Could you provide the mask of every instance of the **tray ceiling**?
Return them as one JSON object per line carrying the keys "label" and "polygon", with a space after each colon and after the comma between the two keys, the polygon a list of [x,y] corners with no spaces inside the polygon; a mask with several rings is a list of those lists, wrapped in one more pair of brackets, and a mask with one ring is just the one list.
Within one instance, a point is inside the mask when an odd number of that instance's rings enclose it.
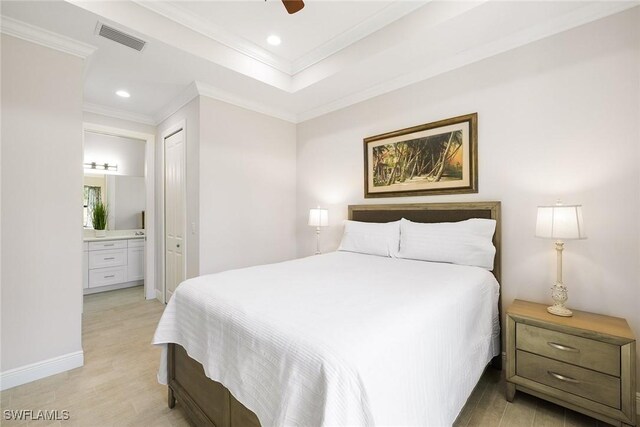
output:
{"label": "tray ceiling", "polygon": [[[637,6],[637,2],[596,1],[592,2],[535,2],[471,1],[465,2],[417,1],[307,1],[307,6],[296,15],[288,15],[279,1],[268,0],[214,2],[172,1],[53,1],[2,1],[3,20],[11,23],[2,32],[37,41],[38,37],[51,41],[55,33],[64,40],[76,40],[89,51],[96,48],[87,62],[84,100],[91,110],[134,118],[152,123],[162,120],[189,97],[199,93],[294,122],[303,121],[540,39],[626,9]],[[99,21],[148,42],[142,53],[135,51],[94,34]],[[271,46],[265,41],[269,34],[277,34],[283,40],[280,46]],[[132,94],[127,100],[114,96],[117,89],[125,89]]]}

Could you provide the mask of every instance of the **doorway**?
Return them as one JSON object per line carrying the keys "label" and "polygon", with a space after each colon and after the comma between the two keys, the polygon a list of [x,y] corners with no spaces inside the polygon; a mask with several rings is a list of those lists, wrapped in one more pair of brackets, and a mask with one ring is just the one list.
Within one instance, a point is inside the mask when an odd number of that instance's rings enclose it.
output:
{"label": "doorway", "polygon": [[[127,241],[127,248],[111,247],[98,248],[96,245],[122,244],[122,240],[101,241],[96,239],[98,243],[85,242],[86,250],[85,255],[87,264],[94,264],[95,272],[102,273],[109,278],[103,283],[99,283],[100,277],[87,277],[88,284],[93,281],[96,285],[107,285],[102,288],[119,288],[117,284],[111,285],[112,282],[130,283],[135,280],[144,280],[144,299],[152,299],[157,297],[156,292],[155,201],[155,135],[142,133],[119,128],[91,123],[83,123],[84,144],[86,145],[86,134],[95,137],[135,140],[144,147],[139,155],[144,157],[144,168],[138,179],[125,179],[124,174],[118,175],[113,167],[117,166],[117,161],[110,164],[113,174],[102,174],[105,185],[105,189],[101,197],[107,207],[110,207],[108,226],[117,236],[119,223],[124,228],[139,228],[142,233],[135,240]],[[124,209],[131,204],[123,202],[128,198],[133,199],[144,197],[144,213],[130,213],[121,215],[115,212],[116,208]],[[117,263],[119,254],[118,250],[127,253],[126,260],[131,259],[132,263],[137,269],[121,266],[124,262]],[[144,196],[133,196],[129,194],[134,186],[144,188]],[[122,188],[120,202],[120,206],[115,200],[114,191],[118,188]],[[102,163],[103,169],[105,163],[111,162],[110,159],[93,159],[89,162]],[[105,271],[109,262],[114,263],[114,272]],[[98,255],[102,255],[107,265],[99,265],[100,260]],[[93,199],[97,198],[96,189],[91,189]],[[91,268],[86,273],[83,265],[83,275],[91,273]],[[93,243],[92,251],[88,251],[90,243]],[[85,171],[93,167],[85,165]],[[90,259],[91,254],[96,256],[95,260]],[[117,274],[126,275],[121,279]],[[88,204],[83,209],[89,210]],[[89,222],[85,216],[82,220]],[[85,295],[85,288],[81,292]]]}

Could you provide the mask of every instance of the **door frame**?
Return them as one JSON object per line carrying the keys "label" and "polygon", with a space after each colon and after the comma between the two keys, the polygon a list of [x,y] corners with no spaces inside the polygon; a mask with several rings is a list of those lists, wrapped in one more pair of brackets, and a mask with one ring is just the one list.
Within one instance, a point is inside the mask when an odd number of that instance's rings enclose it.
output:
{"label": "door frame", "polygon": [[135,139],[145,141],[145,235],[146,239],[145,252],[145,270],[144,291],[145,299],[151,299],[156,298],[156,266],[157,262],[156,249],[156,213],[155,196],[156,192],[155,171],[155,135],[109,126],[87,122],[83,122],[83,147],[84,145],[84,135],[86,131],[101,134]]}
{"label": "door frame", "polygon": [[160,190],[158,193],[159,201],[158,224],[158,253],[161,255],[157,257],[158,265],[157,273],[159,280],[160,288],[156,290],[156,298],[163,303],[167,304],[166,297],[166,246],[165,223],[165,166],[165,139],[181,130],[183,131],[184,145],[185,152],[184,161],[184,171],[185,173],[183,187],[185,201],[183,214],[184,222],[184,249],[183,253],[184,265],[184,277],[187,277],[188,246],[189,234],[187,227],[188,222],[187,213],[187,199],[186,195],[187,183],[187,133],[186,120],[183,119],[170,126],[162,132],[160,137],[159,162],[158,175]]}

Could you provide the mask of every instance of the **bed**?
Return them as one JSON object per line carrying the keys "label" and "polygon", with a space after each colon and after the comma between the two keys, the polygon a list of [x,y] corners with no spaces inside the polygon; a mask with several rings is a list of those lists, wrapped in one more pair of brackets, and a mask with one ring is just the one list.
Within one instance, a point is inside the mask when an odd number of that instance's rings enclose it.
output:
{"label": "bed", "polygon": [[275,264],[225,272],[191,279],[181,284],[166,309],[154,337],[154,344],[164,346],[159,381],[168,385],[169,408],[178,400],[195,425],[222,427],[288,425],[452,425],[489,361],[500,361],[499,306],[500,244],[500,202],[476,202],[468,203],[369,205],[349,206],[349,219],[364,222],[389,222],[405,218],[415,222],[455,222],[473,218],[496,219],[496,231],[492,240],[496,249],[493,274],[476,267],[388,258],[345,252],[336,252]]}

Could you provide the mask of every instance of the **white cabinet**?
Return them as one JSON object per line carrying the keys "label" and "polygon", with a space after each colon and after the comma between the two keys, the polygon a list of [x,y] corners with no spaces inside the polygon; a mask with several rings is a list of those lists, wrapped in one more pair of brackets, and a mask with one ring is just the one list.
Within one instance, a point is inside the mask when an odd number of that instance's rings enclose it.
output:
{"label": "white cabinet", "polygon": [[144,279],[144,247],[129,247],[128,250],[127,280],[129,281],[140,280]]}
{"label": "white cabinet", "polygon": [[144,239],[119,239],[121,240],[91,241],[85,244],[83,264],[84,285],[85,293],[92,293],[139,285],[144,279]]}

